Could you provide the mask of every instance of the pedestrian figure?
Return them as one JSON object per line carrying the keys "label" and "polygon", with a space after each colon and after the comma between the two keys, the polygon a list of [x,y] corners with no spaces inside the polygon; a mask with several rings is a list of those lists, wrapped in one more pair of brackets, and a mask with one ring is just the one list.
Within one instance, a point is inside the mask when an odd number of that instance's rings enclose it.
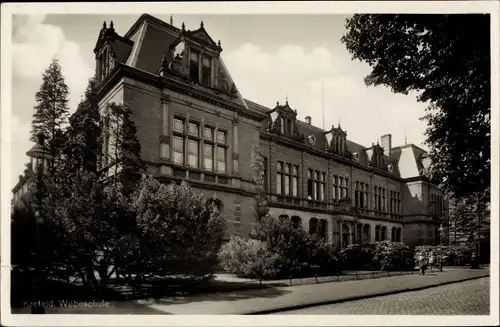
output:
{"label": "pedestrian figure", "polygon": [[419,266],[419,275],[423,275],[425,274],[426,266],[426,262],[425,258],[423,254],[419,254],[418,258]]}
{"label": "pedestrian figure", "polygon": [[429,267],[431,273],[432,271],[432,270],[434,262],[434,255],[431,251],[429,258]]}

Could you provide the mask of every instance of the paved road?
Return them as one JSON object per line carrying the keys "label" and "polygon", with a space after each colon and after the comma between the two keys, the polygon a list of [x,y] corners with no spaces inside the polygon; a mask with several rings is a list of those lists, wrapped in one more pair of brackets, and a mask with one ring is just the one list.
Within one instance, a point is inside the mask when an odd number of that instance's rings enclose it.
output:
{"label": "paved road", "polygon": [[408,292],[392,295],[348,302],[283,312],[278,314],[319,314],[360,315],[364,314],[371,315],[393,315],[397,314],[402,315],[489,315],[490,309],[490,303],[489,278],[482,278],[474,280],[446,285],[413,292]]}

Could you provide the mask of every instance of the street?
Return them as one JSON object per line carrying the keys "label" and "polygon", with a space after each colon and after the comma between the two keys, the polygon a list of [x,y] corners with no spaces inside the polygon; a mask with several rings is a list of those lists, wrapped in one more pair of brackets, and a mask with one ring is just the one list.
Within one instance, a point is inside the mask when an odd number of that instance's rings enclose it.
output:
{"label": "street", "polygon": [[489,277],[446,285],[413,292],[406,292],[398,294],[348,302],[314,307],[303,309],[278,313],[279,314],[327,314],[350,315],[360,315],[364,314],[371,315],[489,315],[490,310],[489,291],[490,284]]}

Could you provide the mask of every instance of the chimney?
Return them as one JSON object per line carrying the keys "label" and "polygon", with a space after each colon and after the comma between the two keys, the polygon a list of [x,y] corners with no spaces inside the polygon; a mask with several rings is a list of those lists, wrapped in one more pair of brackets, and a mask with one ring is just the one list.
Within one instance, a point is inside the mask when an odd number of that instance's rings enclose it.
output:
{"label": "chimney", "polygon": [[311,125],[311,117],[310,116],[306,116],[305,119],[306,123],[310,125]]}
{"label": "chimney", "polygon": [[381,146],[384,150],[384,155],[389,156],[390,156],[392,149],[392,136],[391,134],[388,134],[381,136]]}

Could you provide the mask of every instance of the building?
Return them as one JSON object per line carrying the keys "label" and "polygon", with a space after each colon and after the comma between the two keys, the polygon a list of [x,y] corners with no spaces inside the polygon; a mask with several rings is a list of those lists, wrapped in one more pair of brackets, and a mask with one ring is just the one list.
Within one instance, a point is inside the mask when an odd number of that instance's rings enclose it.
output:
{"label": "building", "polygon": [[[383,135],[380,143],[366,147],[350,141],[340,125],[325,131],[313,125],[311,116],[301,121],[289,101],[267,108],[243,97],[221,58],[222,45],[211,38],[202,23],[196,30],[187,30],[184,24],[179,28],[146,14],[141,16],[125,35],[121,36],[116,33],[112,22],[102,27],[94,50],[101,109],[113,102],[129,106],[133,111],[139,140],[142,147],[142,160],[147,164],[149,172],[164,182],[187,180],[195,190],[218,204],[228,223],[228,235],[248,235],[257,220],[253,179],[255,174],[250,165],[252,148],[257,145],[265,163],[265,177],[271,213],[291,220],[294,225],[301,225],[310,233],[326,239],[341,247],[354,243],[386,240],[404,241],[409,244],[432,244],[438,242],[438,230],[445,212],[445,202],[441,190],[427,180],[423,173],[430,163],[425,151],[414,145],[392,146],[391,135]],[[108,151],[106,143],[103,150],[106,156]]]}

